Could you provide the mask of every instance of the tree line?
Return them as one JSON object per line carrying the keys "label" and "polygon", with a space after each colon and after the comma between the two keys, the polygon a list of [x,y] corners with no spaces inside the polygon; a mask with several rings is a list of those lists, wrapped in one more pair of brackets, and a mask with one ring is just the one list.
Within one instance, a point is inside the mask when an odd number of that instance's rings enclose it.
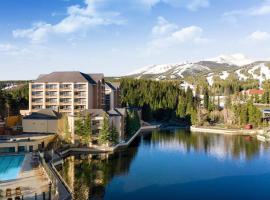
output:
{"label": "tree line", "polygon": [[142,108],[142,118],[146,121],[167,121],[172,120],[181,119],[187,122],[195,121],[197,119],[195,118],[198,101],[193,95],[192,91],[190,88],[186,91],[180,88],[180,81],[162,81],[142,80],[125,78],[121,80],[121,99],[123,106],[132,107],[138,107]]}
{"label": "tree line", "polygon": [[11,115],[18,115],[20,110],[23,109],[27,109],[28,107],[29,91],[28,84],[24,84],[12,89],[6,90],[1,90],[0,88],[0,118],[4,118]]}

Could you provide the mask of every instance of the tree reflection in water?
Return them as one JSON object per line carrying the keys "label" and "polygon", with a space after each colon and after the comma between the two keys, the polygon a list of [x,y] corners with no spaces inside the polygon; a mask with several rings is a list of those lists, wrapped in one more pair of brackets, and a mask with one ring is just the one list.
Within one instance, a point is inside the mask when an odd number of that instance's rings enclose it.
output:
{"label": "tree reflection in water", "polygon": [[268,144],[262,144],[255,139],[247,136],[239,136],[221,135],[201,133],[191,133],[184,130],[178,130],[174,131],[154,131],[151,133],[146,133],[138,137],[128,149],[124,151],[112,154],[90,155],[74,155],[66,158],[64,164],[59,170],[60,173],[74,192],[75,196],[75,199],[102,199],[104,198],[106,186],[110,183],[114,176],[127,175],[132,162],[136,156],[138,150],[140,146],[145,146],[149,148],[157,148],[161,150],[178,150],[186,154],[193,152],[203,153],[220,159],[228,158],[233,159],[250,160],[259,155],[262,146]]}

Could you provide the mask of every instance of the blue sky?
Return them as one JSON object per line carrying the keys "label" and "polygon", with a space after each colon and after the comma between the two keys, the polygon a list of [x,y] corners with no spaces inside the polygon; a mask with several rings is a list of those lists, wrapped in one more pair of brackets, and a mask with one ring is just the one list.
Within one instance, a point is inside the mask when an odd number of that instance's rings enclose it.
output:
{"label": "blue sky", "polygon": [[84,72],[103,72],[106,76],[126,74],[146,65],[192,61],[214,57],[223,54],[241,53],[253,59],[270,59],[270,0],[127,0],[0,0],[0,80],[15,79],[35,79],[38,75],[54,71],[77,70]]}

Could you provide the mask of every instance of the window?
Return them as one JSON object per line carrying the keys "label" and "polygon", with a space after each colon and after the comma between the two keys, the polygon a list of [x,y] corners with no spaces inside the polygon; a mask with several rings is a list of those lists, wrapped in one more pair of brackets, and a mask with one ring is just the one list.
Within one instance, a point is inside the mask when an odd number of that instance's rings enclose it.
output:
{"label": "window", "polygon": [[60,95],[63,96],[71,96],[72,93],[70,92],[60,92]]}
{"label": "window", "polygon": [[62,103],[71,103],[72,102],[70,98],[61,98],[60,101]]}
{"label": "window", "polygon": [[57,84],[47,84],[46,87],[46,89],[57,89]]}
{"label": "window", "polygon": [[47,91],[46,94],[46,96],[57,96],[57,92],[49,91]]}
{"label": "window", "polygon": [[47,98],[46,101],[48,103],[57,103],[57,99],[55,98]]}
{"label": "window", "polygon": [[42,109],[42,106],[40,105],[36,105],[32,106],[32,109],[34,110],[38,110]]}
{"label": "window", "polygon": [[43,89],[43,84],[32,84],[32,89]]}
{"label": "window", "polygon": [[32,102],[35,103],[42,103],[43,101],[43,99],[41,98],[32,98]]}
{"label": "window", "polygon": [[61,84],[60,87],[62,89],[72,89],[72,85],[70,84]]}
{"label": "window", "polygon": [[40,91],[36,92],[38,91],[33,91],[32,94],[32,96],[42,96],[43,94],[44,93]]}

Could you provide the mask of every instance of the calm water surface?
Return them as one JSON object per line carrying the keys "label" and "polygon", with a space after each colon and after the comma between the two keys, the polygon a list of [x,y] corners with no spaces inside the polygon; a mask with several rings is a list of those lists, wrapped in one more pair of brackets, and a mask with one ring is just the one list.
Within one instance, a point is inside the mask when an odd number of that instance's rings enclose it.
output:
{"label": "calm water surface", "polygon": [[127,151],[113,154],[71,156],[66,159],[63,165],[59,170],[66,181],[74,191],[76,200],[91,199],[124,200],[154,199],[156,200],[175,199],[270,199],[270,146],[264,143],[260,143],[254,138],[242,136],[231,136],[200,133],[191,133],[181,130],[173,131],[156,131],[142,135],[137,139]]}

